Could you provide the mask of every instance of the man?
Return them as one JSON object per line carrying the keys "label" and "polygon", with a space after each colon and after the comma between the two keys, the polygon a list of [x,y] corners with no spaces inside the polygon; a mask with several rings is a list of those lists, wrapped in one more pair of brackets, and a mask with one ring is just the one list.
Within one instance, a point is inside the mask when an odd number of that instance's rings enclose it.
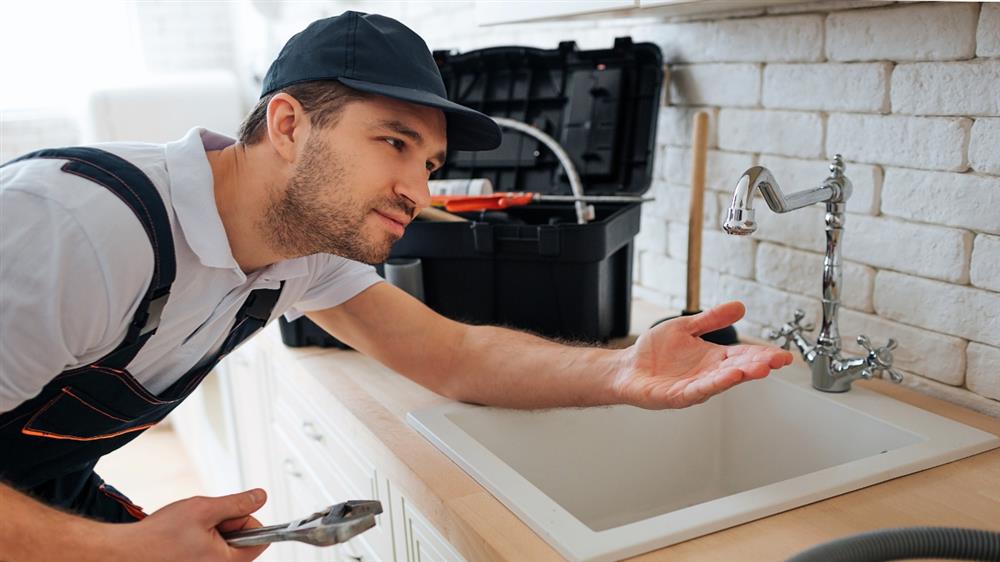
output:
{"label": "man", "polygon": [[405,293],[381,281],[369,265],[383,261],[408,224],[429,203],[428,176],[443,164],[447,147],[478,151],[499,145],[500,131],[488,117],[448,101],[436,65],[422,40],[399,22],[380,16],[349,13],[316,22],[290,40],[266,74],[261,101],[242,126],[238,142],[198,128],[167,146],[126,143],[34,153],[3,166],[2,348],[0,358],[0,558],[13,561],[66,559],[252,560],[263,548],[230,549],[218,533],[260,524],[250,515],[265,502],[262,489],[219,498],[191,498],[170,505],[148,516],[92,472],[97,459],[159,421],[191,392],[220,358],[281,313],[305,314],[338,338],[432,390],[457,400],[520,408],[626,403],[646,408],[678,408],[700,403],[741,381],[760,378],[792,361],[789,352],[762,346],[719,347],[696,336],[733,323],[743,315],[743,306],[735,302],[657,326],[625,351],[566,346],[507,329],[468,326],[439,316]]}

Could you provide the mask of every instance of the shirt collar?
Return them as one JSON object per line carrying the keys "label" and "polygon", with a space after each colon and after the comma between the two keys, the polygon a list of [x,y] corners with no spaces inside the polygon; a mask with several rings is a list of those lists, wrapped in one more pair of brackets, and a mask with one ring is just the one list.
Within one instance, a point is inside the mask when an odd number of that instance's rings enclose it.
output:
{"label": "shirt collar", "polygon": [[[234,270],[243,275],[234,257],[215,201],[213,174],[205,151],[223,149],[235,143],[235,139],[201,128],[193,128],[181,139],[168,143],[165,148],[171,201],[177,218],[188,245],[204,266]],[[262,271],[261,276],[278,281],[306,275],[309,271],[305,258],[296,258],[275,263]]]}

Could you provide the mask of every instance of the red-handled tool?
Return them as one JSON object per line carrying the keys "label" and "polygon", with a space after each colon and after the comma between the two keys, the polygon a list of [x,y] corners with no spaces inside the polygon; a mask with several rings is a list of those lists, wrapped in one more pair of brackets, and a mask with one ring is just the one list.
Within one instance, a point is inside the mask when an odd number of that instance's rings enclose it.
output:
{"label": "red-handled tool", "polygon": [[443,207],[450,212],[456,212],[506,209],[510,207],[526,205],[534,201],[571,202],[580,201],[598,203],[623,203],[652,201],[652,198],[646,198],[635,196],[591,196],[577,197],[569,195],[548,195],[531,192],[496,192],[489,195],[450,195],[432,196],[431,205],[439,207]]}

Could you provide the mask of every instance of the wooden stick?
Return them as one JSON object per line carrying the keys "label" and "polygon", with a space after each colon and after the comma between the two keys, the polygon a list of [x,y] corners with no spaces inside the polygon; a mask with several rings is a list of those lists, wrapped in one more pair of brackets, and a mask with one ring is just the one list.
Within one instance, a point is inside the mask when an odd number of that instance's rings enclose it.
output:
{"label": "wooden stick", "polygon": [[697,112],[694,117],[694,125],[692,135],[692,157],[691,198],[688,239],[686,310],[691,311],[700,311],[700,277],[702,242],[703,216],[706,165],[708,114],[704,112]]}
{"label": "wooden stick", "polygon": [[443,210],[432,207],[426,207],[418,214],[417,218],[422,220],[442,222],[470,222],[465,218]]}

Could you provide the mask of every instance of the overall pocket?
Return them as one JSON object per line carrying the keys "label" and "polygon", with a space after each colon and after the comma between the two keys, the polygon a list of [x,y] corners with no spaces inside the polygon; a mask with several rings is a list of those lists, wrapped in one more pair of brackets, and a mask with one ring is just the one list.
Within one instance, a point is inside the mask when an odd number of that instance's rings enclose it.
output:
{"label": "overall pocket", "polygon": [[142,399],[135,399],[132,404],[122,406],[120,399],[113,407],[95,398],[82,388],[74,386],[63,386],[62,390],[31,416],[21,430],[22,434],[40,437],[78,441],[88,441],[112,438],[130,432],[141,431],[155,424],[159,417],[150,415],[160,408],[149,404]]}

